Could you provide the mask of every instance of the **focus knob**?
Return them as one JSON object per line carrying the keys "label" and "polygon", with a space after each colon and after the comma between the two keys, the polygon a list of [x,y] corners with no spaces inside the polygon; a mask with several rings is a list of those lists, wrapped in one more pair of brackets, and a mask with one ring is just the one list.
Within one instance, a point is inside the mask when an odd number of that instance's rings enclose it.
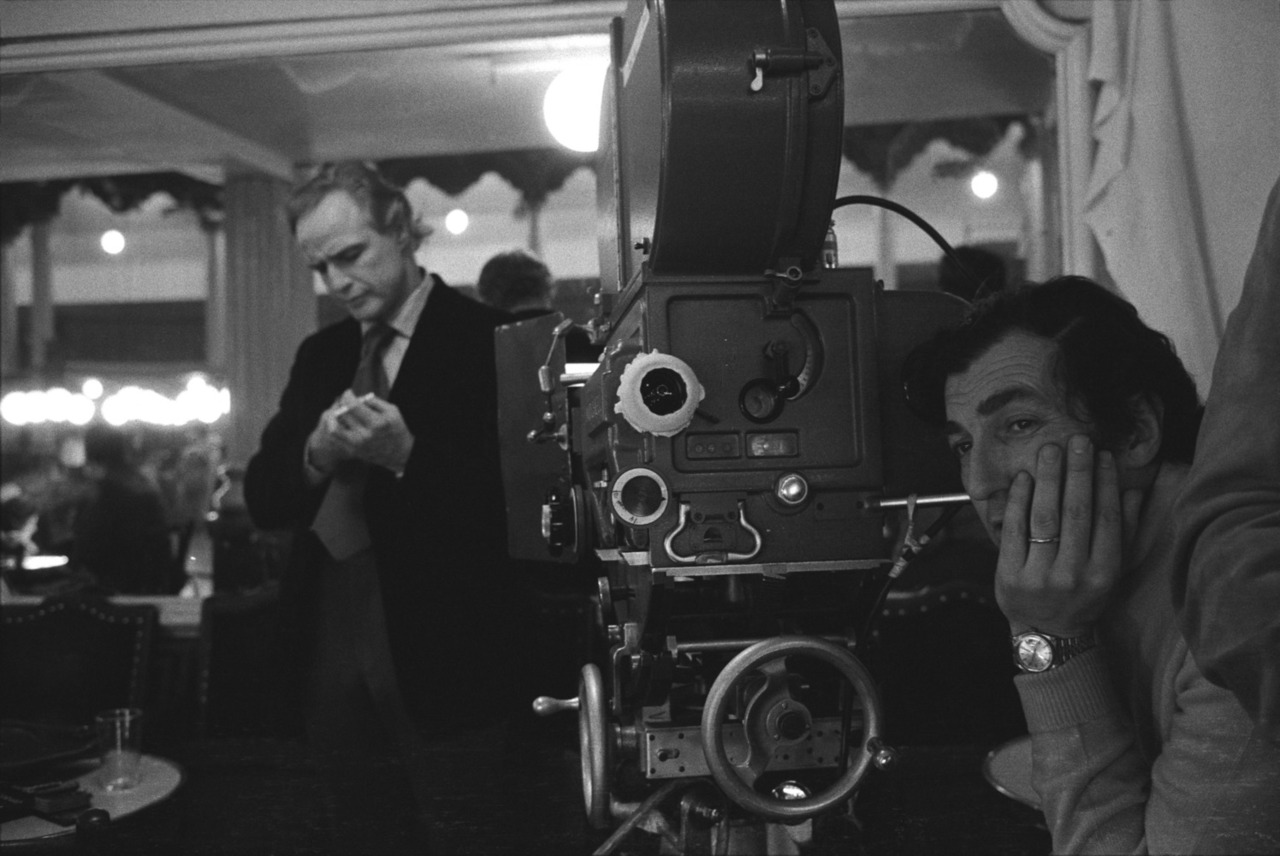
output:
{"label": "focus knob", "polygon": [[877,738],[868,741],[867,749],[872,753],[872,763],[878,770],[888,771],[896,767],[898,759],[896,751]]}

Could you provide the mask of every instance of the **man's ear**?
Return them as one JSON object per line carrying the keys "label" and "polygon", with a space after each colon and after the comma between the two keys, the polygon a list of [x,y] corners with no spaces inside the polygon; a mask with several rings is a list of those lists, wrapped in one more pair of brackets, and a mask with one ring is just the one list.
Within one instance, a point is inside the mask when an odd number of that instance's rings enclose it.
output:
{"label": "man's ear", "polygon": [[1163,435],[1163,404],[1156,396],[1138,395],[1130,399],[1130,408],[1135,420],[1134,430],[1118,453],[1119,460],[1127,469],[1138,469],[1155,461],[1162,445]]}
{"label": "man's ear", "polygon": [[397,236],[397,243],[401,250],[409,252],[411,255],[416,249],[415,242],[407,223],[401,227]]}

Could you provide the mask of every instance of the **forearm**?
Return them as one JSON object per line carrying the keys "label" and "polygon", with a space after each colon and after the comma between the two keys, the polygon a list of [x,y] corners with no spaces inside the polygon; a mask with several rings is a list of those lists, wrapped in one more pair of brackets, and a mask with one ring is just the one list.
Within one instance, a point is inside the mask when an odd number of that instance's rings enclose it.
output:
{"label": "forearm", "polygon": [[273,428],[269,427],[258,451],[251,459],[246,470],[244,491],[247,508],[256,526],[266,529],[279,529],[290,528],[299,524],[309,491],[313,489],[304,471],[304,443],[292,439],[281,437],[271,438]]}
{"label": "forearm", "polygon": [[287,388],[282,398],[280,410],[274,415],[264,430],[258,450],[250,460],[246,472],[244,489],[246,504],[256,526],[266,529],[284,529],[306,524],[315,510],[325,480],[313,481],[308,475],[306,461],[307,440],[316,418],[292,390]]}
{"label": "forearm", "polygon": [[1102,652],[1095,649],[1048,673],[1019,676],[1015,681],[1022,699],[1033,745],[1033,784],[1039,796],[1056,853],[1146,853],[1145,809],[1150,783],[1149,771],[1137,748],[1135,738],[1111,686]]}
{"label": "forearm", "polygon": [[1280,186],[1278,182],[1271,193],[1239,303],[1231,315],[1219,354],[1193,464],[1175,513],[1178,524],[1179,567],[1186,576],[1174,586],[1182,627],[1195,658],[1208,678],[1233,690],[1250,714],[1280,741],[1280,613],[1273,606],[1280,601],[1280,427],[1280,272]]}

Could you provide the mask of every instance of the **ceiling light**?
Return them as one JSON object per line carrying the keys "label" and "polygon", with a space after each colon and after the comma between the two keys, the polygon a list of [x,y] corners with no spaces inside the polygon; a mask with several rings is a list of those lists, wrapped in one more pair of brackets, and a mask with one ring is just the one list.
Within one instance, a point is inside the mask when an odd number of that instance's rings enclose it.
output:
{"label": "ceiling light", "polygon": [[445,228],[450,234],[459,235],[463,233],[469,226],[469,217],[465,211],[461,209],[453,209],[445,216]]}
{"label": "ceiling light", "polygon": [[970,184],[972,192],[980,199],[987,199],[993,196],[998,190],[998,179],[994,174],[986,170],[982,170],[974,174]]}
{"label": "ceiling light", "polygon": [[125,238],[121,232],[115,229],[104,232],[101,237],[100,243],[103,250],[110,255],[116,255],[122,252],[125,247]]}
{"label": "ceiling light", "polygon": [[578,152],[595,152],[598,147],[601,99],[607,65],[598,61],[573,65],[560,72],[551,82],[544,97],[543,113],[548,130],[561,145]]}

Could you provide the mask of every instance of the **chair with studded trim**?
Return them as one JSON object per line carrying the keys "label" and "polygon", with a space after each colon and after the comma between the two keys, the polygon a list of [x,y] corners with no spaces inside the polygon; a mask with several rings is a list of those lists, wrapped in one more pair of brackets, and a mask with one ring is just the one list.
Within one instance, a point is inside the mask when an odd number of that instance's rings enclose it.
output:
{"label": "chair with studded trim", "polygon": [[160,613],[155,605],[117,605],[98,596],[51,597],[37,605],[5,605],[0,612],[0,686],[4,687],[0,718],[72,725],[90,725],[96,712],[109,708],[142,706],[146,697],[149,659]]}

